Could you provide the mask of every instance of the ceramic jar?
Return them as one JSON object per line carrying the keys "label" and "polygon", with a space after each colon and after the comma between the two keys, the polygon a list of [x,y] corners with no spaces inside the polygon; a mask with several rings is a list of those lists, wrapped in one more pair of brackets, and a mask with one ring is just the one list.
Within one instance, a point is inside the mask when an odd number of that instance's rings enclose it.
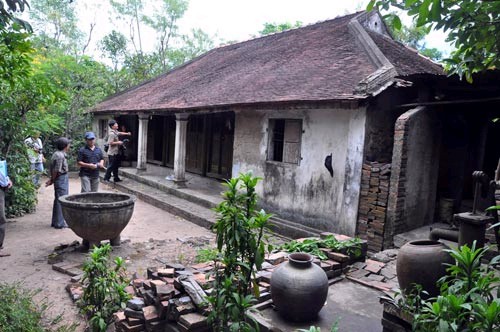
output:
{"label": "ceramic jar", "polygon": [[439,295],[439,289],[436,283],[442,277],[446,274],[447,264],[452,264],[453,260],[449,253],[443,250],[449,248],[441,242],[429,240],[418,240],[409,242],[402,246],[398,252],[396,269],[398,281],[401,289],[404,293],[412,290],[412,284],[418,284],[422,285],[423,289],[428,292],[431,297]]}
{"label": "ceramic jar", "polygon": [[288,256],[289,260],[276,268],[271,277],[271,296],[275,306],[279,313],[285,318],[296,322],[309,321],[315,318],[324,305],[328,294],[328,279],[325,272],[317,265],[313,263],[314,257],[306,253],[293,253]]}

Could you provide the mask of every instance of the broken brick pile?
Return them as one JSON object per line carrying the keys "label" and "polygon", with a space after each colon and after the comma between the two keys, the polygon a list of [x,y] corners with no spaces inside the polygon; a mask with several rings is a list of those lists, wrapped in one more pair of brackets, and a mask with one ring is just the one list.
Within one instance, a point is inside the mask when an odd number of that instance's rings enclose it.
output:
{"label": "broken brick pile", "polygon": [[[160,267],[151,267],[147,269],[147,278],[134,278],[126,289],[132,298],[128,302],[125,310],[114,314],[115,330],[119,332],[141,331],[194,332],[209,331],[208,320],[208,310],[204,303],[205,296],[211,294],[213,285],[213,279],[210,275],[214,268],[214,262],[208,262],[185,267],[181,264],[167,263]],[[329,279],[330,285],[343,279],[342,274],[348,272],[351,264],[365,260],[367,249],[366,241],[361,242],[361,255],[356,255],[354,250],[348,250],[343,253],[333,252],[332,250],[322,249],[329,259],[322,261],[316,258],[313,262],[324,270]],[[280,251],[266,255],[262,269],[256,273],[256,283],[259,287],[259,294],[258,303],[262,303],[271,299],[270,288],[270,282],[273,270],[286,261],[288,254]],[[73,282],[66,287],[73,300],[77,300],[82,294],[82,286],[77,282]],[[333,235],[340,241],[349,240],[349,237],[330,233],[323,233],[322,237]]]}
{"label": "broken brick pile", "polygon": [[356,262],[350,266],[349,270],[346,274],[347,279],[357,282],[361,284],[381,291],[392,297],[398,289],[398,284],[396,272],[396,265],[397,249],[389,249],[372,255],[370,259],[367,259],[363,262]]}
{"label": "broken brick pile", "polygon": [[370,251],[376,252],[383,249],[384,235],[384,229],[387,210],[390,180],[391,170],[391,164],[375,162],[368,162],[363,165],[362,169],[361,188],[358,215],[358,227],[357,232],[359,237],[368,241],[368,247]]}

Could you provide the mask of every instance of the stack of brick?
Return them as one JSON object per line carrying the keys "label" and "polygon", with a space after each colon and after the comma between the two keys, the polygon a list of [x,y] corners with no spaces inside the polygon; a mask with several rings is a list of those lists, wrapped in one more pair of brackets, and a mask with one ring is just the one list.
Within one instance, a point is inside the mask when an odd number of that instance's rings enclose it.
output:
{"label": "stack of brick", "polygon": [[122,312],[115,313],[115,330],[119,332],[142,331],[173,331],[194,332],[209,331],[207,320],[203,313],[205,309],[202,305],[194,303],[190,296],[186,293],[183,284],[179,279],[183,278],[194,279],[197,283],[209,288],[212,280],[205,278],[205,274],[201,271],[193,269],[186,269],[178,264],[167,264],[166,267],[156,268],[147,268],[147,279],[138,278],[133,280],[127,290],[133,297],[127,304],[126,309]]}
{"label": "stack of brick", "polygon": [[[147,268],[147,278],[134,278],[125,289],[132,297],[128,302],[125,310],[114,314],[115,331],[120,332],[142,331],[189,332],[210,331],[207,318],[209,310],[206,306],[204,297],[213,292],[213,277],[210,276],[215,267],[213,262],[195,264],[188,268],[178,264],[168,263],[164,266]],[[335,252],[330,249],[324,249],[324,253],[328,256],[328,260],[315,259],[314,263],[324,270],[332,284],[342,279],[341,275],[349,270],[349,265],[357,261],[364,261],[367,251],[367,242],[362,240],[361,244],[355,244],[357,251],[347,249],[343,253]],[[276,252],[267,255],[260,271],[256,273],[256,279],[250,284],[259,286],[259,297],[256,301],[260,304],[271,301],[270,282],[273,271],[281,264],[287,261],[288,254],[284,252]],[[68,286],[68,292],[81,295],[82,289],[81,285],[76,282]],[[350,237],[329,233],[323,233],[322,236],[334,235],[338,241],[350,240]]]}
{"label": "stack of brick", "polygon": [[368,162],[363,165],[362,171],[360,201],[358,215],[358,227],[357,232],[359,237],[368,241],[368,249],[371,251],[379,251],[383,249],[383,243],[384,229],[387,211],[388,200],[391,170],[391,164],[375,162]]}

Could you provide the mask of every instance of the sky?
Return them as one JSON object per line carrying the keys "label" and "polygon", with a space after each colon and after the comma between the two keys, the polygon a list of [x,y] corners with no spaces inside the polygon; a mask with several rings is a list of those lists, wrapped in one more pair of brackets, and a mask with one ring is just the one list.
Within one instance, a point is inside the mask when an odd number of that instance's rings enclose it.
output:
{"label": "sky", "polygon": [[[188,9],[183,18],[178,21],[180,32],[187,33],[194,28],[200,28],[215,39],[226,41],[242,41],[250,39],[257,35],[259,31],[263,29],[264,23],[279,23],[300,21],[303,25],[307,25],[341,16],[365,9],[369,0],[190,0]],[[93,34],[93,43],[92,48],[95,56],[99,56],[95,42],[100,39],[113,28],[109,22],[109,11],[102,0],[87,0],[76,2],[80,8],[80,17],[83,17],[82,27],[88,29],[88,20],[95,20],[97,24]],[[450,47],[444,43],[445,34],[437,32],[430,35],[426,40],[427,46],[449,51]],[[144,33],[143,43],[145,51],[151,51],[154,47],[155,41],[151,33]],[[128,36],[127,27],[122,27],[121,32]],[[410,23],[409,18],[406,23]]]}

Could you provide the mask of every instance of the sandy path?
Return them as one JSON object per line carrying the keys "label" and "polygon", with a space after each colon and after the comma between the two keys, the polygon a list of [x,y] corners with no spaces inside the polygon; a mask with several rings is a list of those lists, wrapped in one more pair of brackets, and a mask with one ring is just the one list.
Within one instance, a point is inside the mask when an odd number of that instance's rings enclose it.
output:
{"label": "sandy path", "polygon": [[[37,208],[35,213],[11,220],[7,225],[4,247],[12,256],[0,258],[0,282],[22,282],[27,289],[41,289],[37,299],[47,298],[52,305],[48,313],[54,317],[63,313],[63,322],[83,322],[75,306],[70,299],[64,288],[70,280],[69,276],[53,270],[51,265],[47,264],[47,257],[58,244],[81,240],[69,229],[58,230],[50,227],[53,197],[53,187],[40,189]],[[122,238],[131,239],[115,250],[113,253],[127,259],[127,272],[136,272],[140,275],[144,274],[147,267],[161,265],[155,258],[161,257],[173,262],[190,263],[196,253],[196,248],[187,242],[179,240],[191,237],[214,237],[210,231],[152,206],[137,199],[133,216],[129,224],[122,233]],[[64,255],[64,260],[70,262],[82,262],[86,255],[78,252],[72,252]],[[78,178],[70,178],[70,193],[76,193],[80,191],[80,183]],[[100,190],[112,191],[112,188],[101,184]],[[83,331],[84,327],[82,323],[76,331]]]}

